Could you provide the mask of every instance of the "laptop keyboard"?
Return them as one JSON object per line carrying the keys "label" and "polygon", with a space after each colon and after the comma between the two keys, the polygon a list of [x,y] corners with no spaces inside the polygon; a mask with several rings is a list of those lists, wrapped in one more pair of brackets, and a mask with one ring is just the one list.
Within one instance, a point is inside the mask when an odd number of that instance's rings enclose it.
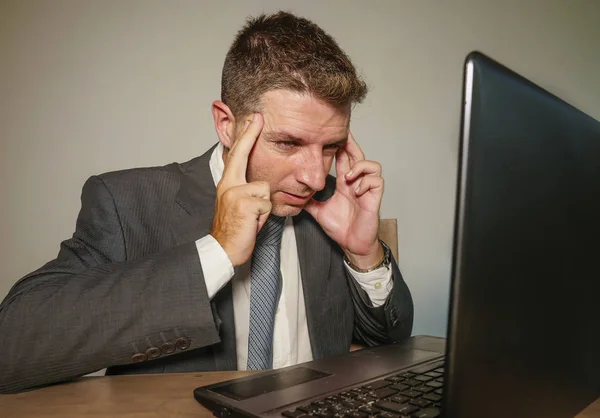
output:
{"label": "laptop keyboard", "polygon": [[376,381],[328,396],[283,412],[282,416],[290,418],[306,418],[311,417],[334,418],[427,418],[440,416],[443,391],[443,361],[439,361],[404,372]]}

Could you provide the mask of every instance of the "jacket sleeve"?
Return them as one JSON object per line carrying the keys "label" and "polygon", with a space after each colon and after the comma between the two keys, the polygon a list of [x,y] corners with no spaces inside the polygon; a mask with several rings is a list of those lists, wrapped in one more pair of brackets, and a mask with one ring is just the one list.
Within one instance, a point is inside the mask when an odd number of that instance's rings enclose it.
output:
{"label": "jacket sleeve", "polygon": [[345,269],[353,301],[355,314],[354,338],[359,341],[370,346],[401,341],[409,337],[412,331],[414,311],[412,298],[408,287],[404,281],[395,260],[392,258],[390,266],[392,273],[393,288],[384,304],[379,307],[373,307],[367,294]]}
{"label": "jacket sleeve", "polygon": [[62,243],[57,258],[17,282],[0,306],[0,393],[9,393],[71,379],[105,368],[170,355],[219,342],[219,321],[212,312],[195,243],[191,242],[135,261],[127,261],[127,251],[118,214],[110,191],[99,177],[91,177],[83,187],[82,204],[73,237]]}

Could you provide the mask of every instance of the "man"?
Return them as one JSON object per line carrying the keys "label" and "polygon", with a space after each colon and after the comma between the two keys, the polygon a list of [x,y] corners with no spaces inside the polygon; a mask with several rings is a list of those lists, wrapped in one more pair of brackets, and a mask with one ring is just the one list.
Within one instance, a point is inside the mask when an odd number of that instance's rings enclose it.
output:
{"label": "man", "polygon": [[[353,338],[369,345],[402,340],[411,334],[413,313],[412,298],[388,249],[378,238],[379,211],[384,187],[380,164],[365,159],[349,128],[352,104],[362,101],[367,90],[351,62],[331,37],[310,21],[282,12],[249,20],[230,48],[223,68],[222,101],[214,101],[212,109],[219,143],[205,154],[186,163],[109,173],[89,178],[82,191],[82,205],[73,237],[62,244],[57,258],[18,282],[0,306],[0,392],[11,392],[72,379],[106,367],[107,374],[171,372],[274,368],[347,352]],[[337,178],[327,176],[335,160]]]}

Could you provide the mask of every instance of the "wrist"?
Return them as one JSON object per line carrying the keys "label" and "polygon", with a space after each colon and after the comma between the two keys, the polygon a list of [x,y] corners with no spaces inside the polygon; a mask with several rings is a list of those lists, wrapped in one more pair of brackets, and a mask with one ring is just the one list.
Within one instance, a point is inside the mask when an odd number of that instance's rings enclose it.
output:
{"label": "wrist", "polygon": [[359,272],[367,272],[375,269],[383,265],[388,257],[382,242],[378,240],[375,245],[374,249],[364,254],[356,254],[344,249],[345,260],[351,268]]}
{"label": "wrist", "polygon": [[235,251],[237,247],[230,247],[227,240],[219,234],[212,231],[209,233],[220,246],[234,268],[244,263],[243,259],[241,258],[241,254],[239,254],[239,251]]}

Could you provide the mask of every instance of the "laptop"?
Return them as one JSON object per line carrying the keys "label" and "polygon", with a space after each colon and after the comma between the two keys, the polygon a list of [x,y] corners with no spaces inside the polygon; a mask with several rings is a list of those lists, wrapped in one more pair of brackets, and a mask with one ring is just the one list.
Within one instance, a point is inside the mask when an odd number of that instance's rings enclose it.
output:
{"label": "laptop", "polygon": [[473,51],[465,61],[463,103],[450,300],[447,339],[417,335],[403,342],[348,353],[195,389],[194,398],[217,416],[306,418],[311,417],[414,417],[488,418],[527,417],[560,418],[573,416],[600,397],[600,210],[600,123],[485,55]]}

